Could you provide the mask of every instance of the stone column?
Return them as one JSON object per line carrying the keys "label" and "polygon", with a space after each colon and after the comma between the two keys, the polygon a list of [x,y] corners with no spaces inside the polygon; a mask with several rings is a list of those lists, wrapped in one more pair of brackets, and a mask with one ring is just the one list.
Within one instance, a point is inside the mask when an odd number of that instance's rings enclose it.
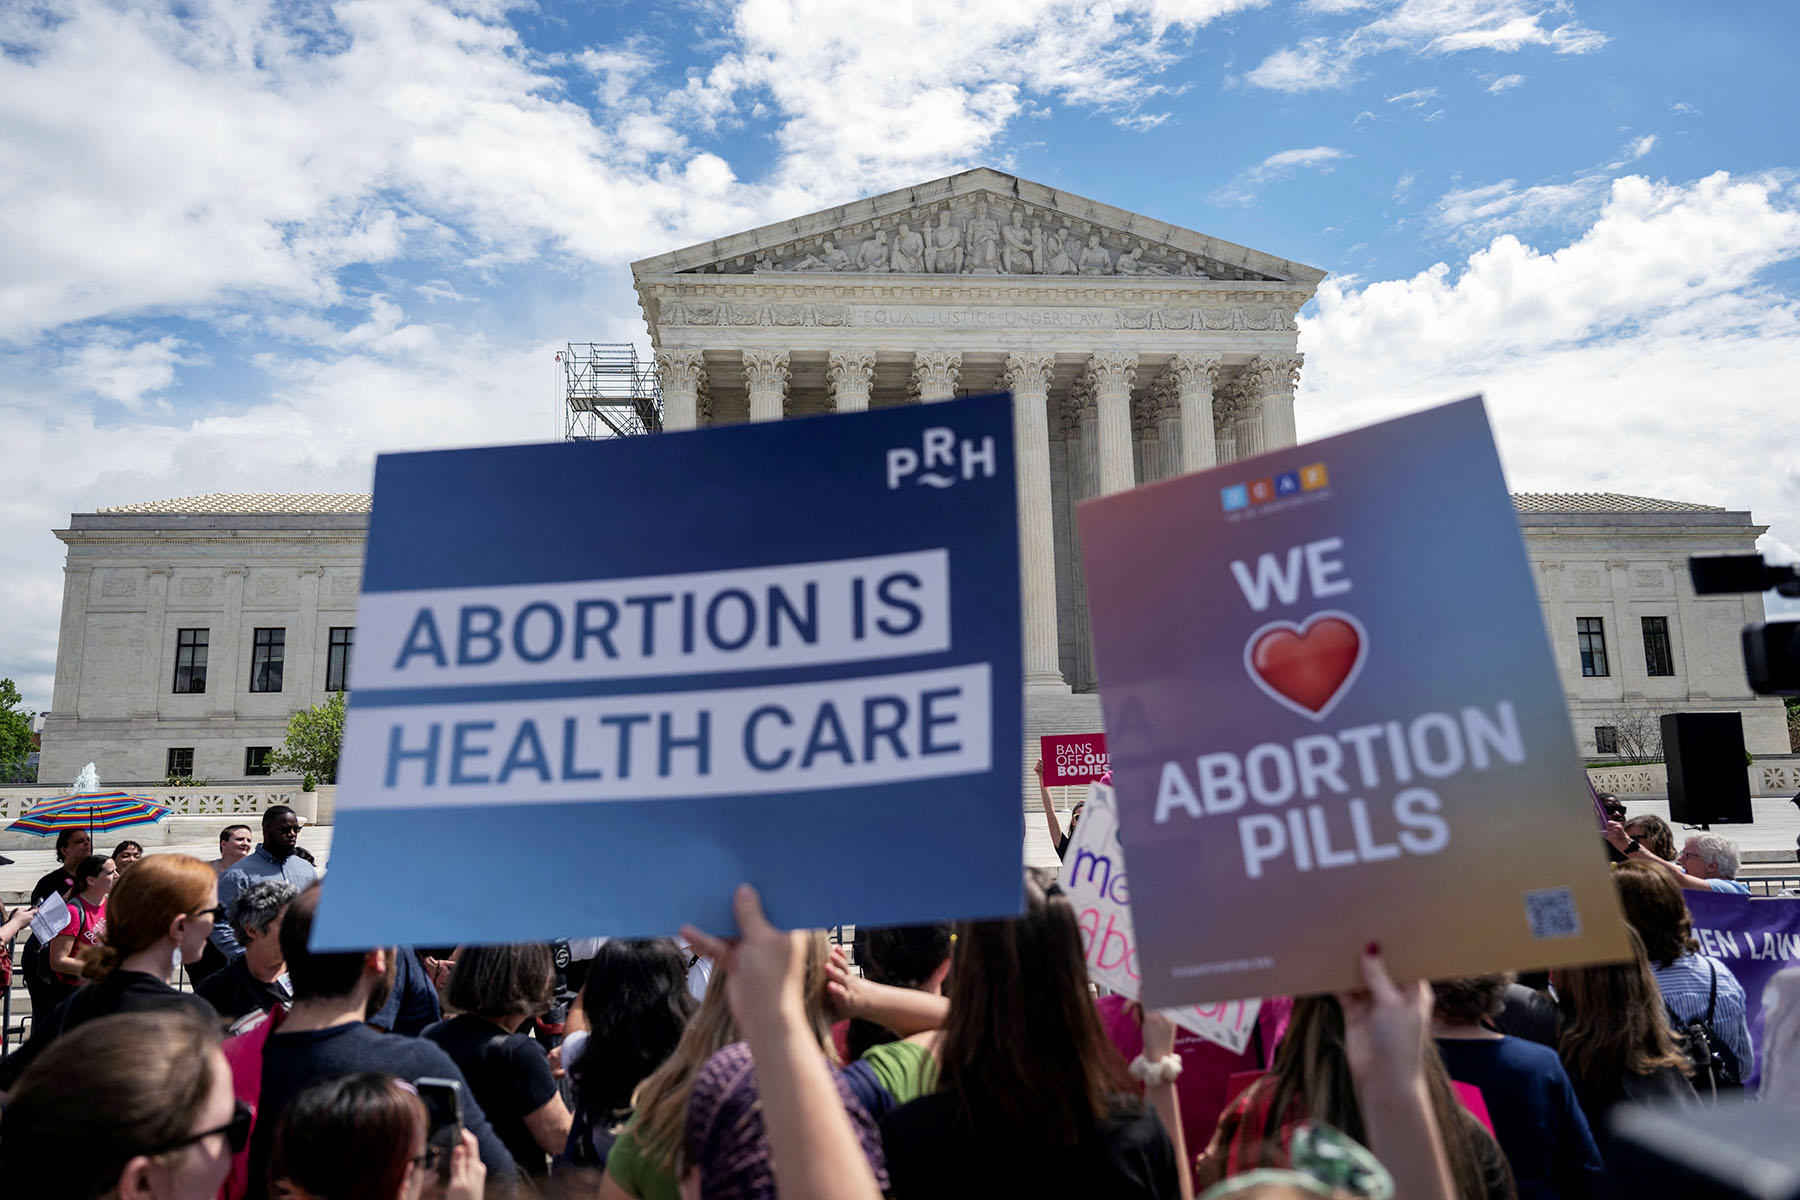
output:
{"label": "stone column", "polygon": [[325,573],[323,566],[314,565],[297,569],[298,605],[297,628],[287,641],[283,675],[283,691],[294,696],[298,704],[309,707],[323,698],[322,683],[323,664],[317,654],[318,645],[319,595]]}
{"label": "stone column", "polygon": [[788,352],[745,350],[743,354],[749,406],[749,419],[754,422],[780,420],[784,415],[788,381],[790,377]]}
{"label": "stone column", "polygon": [[1235,414],[1231,426],[1236,460],[1243,460],[1261,453],[1266,449],[1264,418],[1260,404],[1248,382],[1240,378],[1231,387]]}
{"label": "stone column", "polygon": [[1047,387],[1054,371],[1054,354],[1026,352],[1007,355],[1002,376],[1013,397],[1017,488],[1020,519],[1020,548],[1024,671],[1027,690],[1069,691],[1061,672],[1055,586],[1055,546],[1050,473]]}
{"label": "stone column", "polygon": [[236,698],[241,690],[247,690],[247,671],[240,676],[240,647],[243,643],[242,632],[243,601],[248,569],[242,565],[221,567],[224,578],[224,603],[215,632],[209,633],[208,663],[206,676],[207,706],[217,717],[234,717],[236,710]]}
{"label": "stone column", "polygon": [[[1155,479],[1170,479],[1184,473],[1184,441],[1183,418],[1178,387],[1174,379],[1165,373],[1154,393],[1155,401],[1155,417],[1158,429],[1159,458],[1160,466]],[[1206,422],[1210,433],[1210,419]]]}
{"label": "stone column", "polygon": [[1134,451],[1134,468],[1136,481],[1143,483],[1154,482],[1164,477],[1160,462],[1159,432],[1156,419],[1156,404],[1153,385],[1131,400],[1130,411],[1135,442]]}
{"label": "stone column", "polygon": [[1178,400],[1181,436],[1180,473],[1193,473],[1229,460],[1219,458],[1216,442],[1213,393],[1220,367],[1220,358],[1215,355],[1184,354],[1175,356],[1167,371],[1174,381]]}
{"label": "stone column", "polygon": [[1608,640],[1609,666],[1621,689],[1622,696],[1628,699],[1641,699],[1648,680],[1641,621],[1634,621],[1630,606],[1629,561],[1612,560],[1605,563],[1610,593],[1613,623],[1618,632]]}
{"label": "stone column", "polygon": [[52,700],[52,713],[73,720],[79,716],[79,699],[80,669],[86,629],[89,595],[92,584],[92,567],[65,565],[65,586],[59,631]]}
{"label": "stone column", "polygon": [[1072,578],[1075,642],[1075,675],[1070,681],[1074,687],[1091,689],[1096,680],[1083,559],[1081,554],[1078,509],[1080,502],[1104,493],[1100,483],[1101,468],[1100,459],[1099,413],[1091,375],[1084,375],[1072,385],[1067,406],[1073,408],[1077,435],[1077,473],[1072,491],[1071,520]]}
{"label": "stone column", "polygon": [[671,432],[692,429],[698,427],[698,398],[704,371],[702,355],[699,351],[659,351],[655,357],[663,404],[663,429]]}
{"label": "stone column", "polygon": [[1104,495],[1130,489],[1134,484],[1130,411],[1130,396],[1138,358],[1133,353],[1106,352],[1089,356],[1088,373],[1092,382],[1097,413],[1097,431],[1099,466],[1098,494]]}
{"label": "stone column", "polygon": [[127,698],[127,710],[134,716],[154,717],[158,714],[159,697],[158,680],[166,620],[168,592],[171,584],[172,570],[167,567],[151,567],[146,572],[146,610],[142,619],[143,646],[135,688],[137,696]]}
{"label": "stone column", "polygon": [[932,351],[918,351],[914,357],[914,385],[921,403],[941,402],[954,398],[959,375],[962,355],[958,352]]}
{"label": "stone column", "polygon": [[876,356],[873,350],[848,350],[829,352],[827,373],[834,409],[839,412],[868,410]]}
{"label": "stone column", "polygon": [[1257,355],[1246,365],[1242,376],[1250,393],[1261,408],[1265,450],[1297,444],[1294,410],[1294,394],[1304,356],[1297,355]]}

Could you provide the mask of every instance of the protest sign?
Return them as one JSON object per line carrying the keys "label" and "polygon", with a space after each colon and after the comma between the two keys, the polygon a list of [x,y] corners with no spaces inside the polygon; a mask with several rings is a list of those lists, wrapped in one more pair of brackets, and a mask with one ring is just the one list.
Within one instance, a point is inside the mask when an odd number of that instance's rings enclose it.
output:
{"label": "protest sign", "polygon": [[1101,779],[1109,769],[1104,733],[1076,735],[1049,735],[1040,738],[1041,759],[1044,765],[1043,783],[1047,786],[1060,786],[1089,783]]}
{"label": "protest sign", "polygon": [[1470,399],[1339,436],[1085,503],[1080,509],[1081,543],[1123,842],[1132,862],[1145,1003],[1163,1006],[1252,995],[1312,993],[1358,986],[1360,947],[1378,941],[1396,978],[1438,977],[1619,959],[1627,949],[1515,513],[1479,399]]}
{"label": "protest sign", "polygon": [[40,943],[46,945],[71,923],[71,915],[68,905],[60,896],[53,894],[40,905],[30,924],[30,932],[37,937]]}
{"label": "protest sign", "polygon": [[[1140,999],[1141,975],[1129,899],[1130,894],[1112,790],[1097,784],[1092,786],[1066,854],[1061,882],[1080,923],[1090,977],[1103,986],[1134,1000]],[[1243,1053],[1255,1030],[1261,999],[1235,1000],[1167,1008],[1164,1013],[1171,1021],[1237,1054]]]}
{"label": "protest sign", "polygon": [[882,925],[1017,913],[1022,817],[1016,763],[1022,732],[1017,525],[1010,402],[1003,396],[616,440],[381,456],[377,464],[330,873],[314,938],[317,948],[519,941],[575,935],[668,935],[685,922],[729,933],[734,885],[754,883],[777,924],[806,928],[844,921]]}
{"label": "protest sign", "polygon": [[1746,1082],[1755,1083],[1761,1075],[1764,1021],[1763,994],[1770,979],[1781,970],[1800,964],[1800,898],[1752,898],[1735,894],[1683,890],[1702,952],[1725,964],[1743,987],[1750,1035],[1758,1054],[1755,1070]]}

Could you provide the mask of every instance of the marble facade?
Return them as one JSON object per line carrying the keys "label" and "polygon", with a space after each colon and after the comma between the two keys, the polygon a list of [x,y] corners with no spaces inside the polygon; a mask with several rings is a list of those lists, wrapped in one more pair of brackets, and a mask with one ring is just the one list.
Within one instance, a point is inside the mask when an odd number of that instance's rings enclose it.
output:
{"label": "marble facade", "polygon": [[941,400],[1003,389],[1015,394],[1027,694],[1047,699],[1096,689],[1072,512],[1079,501],[1295,442],[1294,397],[1301,366],[1294,315],[1313,294],[1325,272],[982,168],[633,263],[633,275],[656,355],[667,429]]}
{"label": "marble facade", "polygon": [[[1325,273],[990,170],[977,170],[640,261],[632,269],[658,365],[665,429],[856,410],[1008,389],[1015,397],[1028,740],[1020,751],[1024,788],[1038,735],[1102,728],[1073,510],[1079,501],[1296,443],[1297,313]],[[107,784],[161,780],[170,748],[192,749],[197,777],[240,779],[248,748],[280,744],[288,715],[325,699],[326,642],[332,630],[353,625],[369,497],[225,494],[76,514],[58,536],[69,547],[53,706],[44,729],[42,780],[63,781],[95,759]],[[1515,497],[1579,745],[1596,757],[1598,732],[1631,713],[1720,708],[1743,712],[1748,748],[1758,756],[1788,752],[1781,704],[1748,693],[1739,656],[1738,627],[1763,616],[1760,596],[1695,598],[1684,575],[1686,554],[1751,551],[1761,530],[1746,513],[1632,496],[1557,494]],[[174,694],[171,686],[180,629],[207,628],[213,655],[207,694]],[[248,663],[256,628],[286,629],[287,676],[281,693],[250,692]],[[1606,674],[1583,674],[1576,622],[1598,620],[1609,641]],[[1668,673],[1651,673],[1650,628],[1666,631]]]}

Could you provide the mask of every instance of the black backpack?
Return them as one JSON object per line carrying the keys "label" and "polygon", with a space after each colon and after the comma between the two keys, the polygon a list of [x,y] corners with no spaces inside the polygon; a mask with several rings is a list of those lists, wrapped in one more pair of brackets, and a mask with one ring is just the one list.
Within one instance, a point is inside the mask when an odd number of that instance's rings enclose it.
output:
{"label": "black backpack", "polygon": [[1710,986],[1707,1009],[1704,1018],[1696,1020],[1684,1020],[1668,1007],[1668,1013],[1675,1039],[1694,1066],[1693,1085],[1703,1095],[1716,1096],[1719,1092],[1737,1090],[1743,1087],[1742,1067],[1735,1052],[1720,1036],[1713,1026],[1717,992],[1717,965],[1709,960]]}

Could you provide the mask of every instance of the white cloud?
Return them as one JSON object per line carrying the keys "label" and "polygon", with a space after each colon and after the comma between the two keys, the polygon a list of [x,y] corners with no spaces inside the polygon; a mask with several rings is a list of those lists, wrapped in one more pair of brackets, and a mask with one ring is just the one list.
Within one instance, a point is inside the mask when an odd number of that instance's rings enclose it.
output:
{"label": "white cloud", "polygon": [[1528,47],[1544,47],[1563,54],[1591,53],[1608,43],[1607,36],[1571,20],[1551,25],[1569,10],[1565,0],[1373,0],[1369,3],[1315,3],[1312,10],[1327,15],[1353,14],[1357,24],[1337,36],[1310,36],[1295,47],[1280,47],[1244,76],[1247,81],[1268,89],[1295,92],[1341,87],[1356,79],[1358,63],[1373,55],[1398,52],[1427,58],[1466,52],[1516,53]]}
{"label": "white cloud", "polygon": [[1461,240],[1488,237],[1503,230],[1565,223],[1577,217],[1588,215],[1602,202],[1610,182],[1602,175],[1591,175],[1567,184],[1543,184],[1521,189],[1514,180],[1450,191],[1438,199],[1429,216],[1436,226]]}
{"label": "white cloud", "polygon": [[1266,184],[1290,177],[1304,170],[1315,170],[1322,174],[1331,173],[1337,162],[1351,156],[1344,151],[1333,147],[1318,146],[1281,151],[1267,157],[1261,162],[1240,172],[1209,196],[1210,202],[1222,206],[1249,205]]}
{"label": "white cloud", "polygon": [[1491,94],[1499,94],[1521,85],[1525,82],[1526,77],[1521,74],[1508,74],[1492,80],[1486,90]]}
{"label": "white cloud", "polygon": [[[341,302],[346,267],[397,262],[424,247],[488,268],[556,252],[603,265],[971,165],[1037,97],[1103,110],[1128,129],[1151,129],[1169,118],[1153,107],[1160,74],[1199,25],[1267,0],[1028,0],[998,9],[945,0],[868,7],[827,0],[758,0],[737,8],[712,68],[679,84],[659,84],[657,51],[640,42],[590,48],[558,61],[537,59],[494,6],[441,7],[426,0],[346,0],[327,9],[232,0],[177,11],[68,0],[54,16],[14,16],[0,67],[0,340],[26,341],[63,323],[214,305],[291,304],[320,308]],[[691,145],[690,135],[737,124],[764,110],[779,157],[763,181],[746,185],[718,154]],[[575,97],[551,67],[576,67],[592,93]]]}
{"label": "white cloud", "polygon": [[206,360],[178,337],[168,336],[135,342],[126,330],[103,328],[92,331],[84,342],[70,351],[58,374],[70,392],[96,395],[136,412],[145,410],[154,394],[166,391],[177,381],[177,366],[199,364]]}
{"label": "white cloud", "polygon": [[1401,103],[1416,110],[1421,109],[1430,101],[1436,98],[1439,94],[1438,89],[1433,87],[1415,89],[1386,97],[1386,103],[1390,104]]}
{"label": "white cloud", "polygon": [[1342,54],[1325,38],[1309,38],[1296,47],[1279,49],[1268,56],[1256,67],[1243,76],[1246,81],[1258,87],[1287,92],[1300,92],[1338,88],[1348,83],[1353,76],[1354,57]]}
{"label": "white cloud", "polygon": [[1603,207],[1578,237],[1554,250],[1541,250],[1502,235],[1455,267],[1443,262],[1410,278],[1359,284],[1328,279],[1319,292],[1317,315],[1302,319],[1301,346],[1308,356],[1301,433],[1310,438],[1476,391],[1486,393],[1512,486],[1519,490],[1600,490],[1644,494],[1748,508],[1788,545],[1800,538],[1800,300],[1765,283],[1765,272],[1800,258],[1800,206],[1779,179],[1716,174],[1681,186],[1633,176],[1613,182]]}

